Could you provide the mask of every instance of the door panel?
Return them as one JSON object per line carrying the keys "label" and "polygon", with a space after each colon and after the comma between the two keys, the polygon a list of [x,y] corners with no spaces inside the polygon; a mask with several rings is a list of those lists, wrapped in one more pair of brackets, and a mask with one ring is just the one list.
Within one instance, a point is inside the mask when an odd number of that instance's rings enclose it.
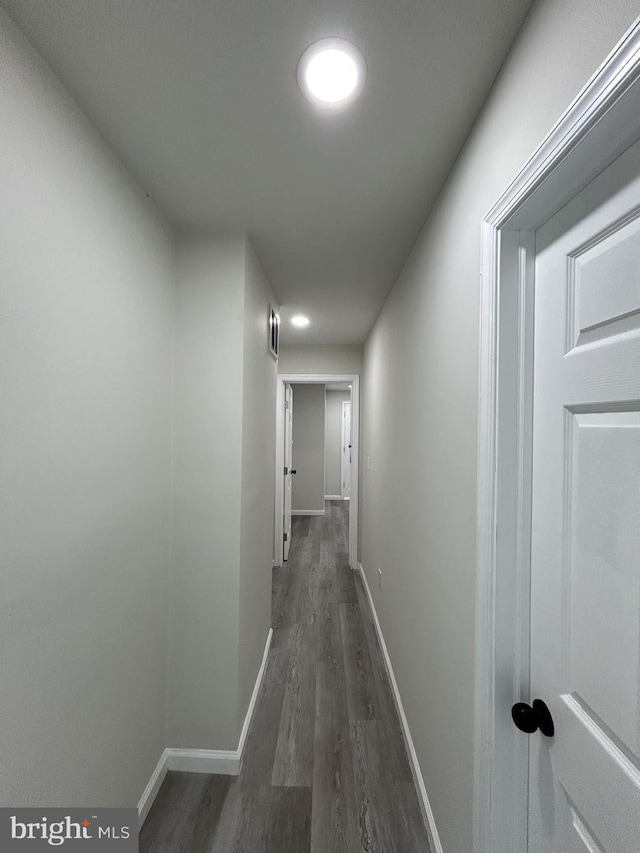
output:
{"label": "door panel", "polygon": [[536,233],[531,618],[531,697],[547,702],[555,722],[555,736],[530,735],[530,853],[638,853],[640,846],[640,180],[640,144],[634,145]]}
{"label": "door panel", "polygon": [[640,604],[640,538],[638,485],[640,481],[640,412],[617,412],[574,415],[569,460],[571,467],[568,528],[571,532],[569,583],[570,587],[569,680],[572,690],[586,709],[606,722],[612,733],[635,752],[639,752],[638,731]]}
{"label": "door panel", "polygon": [[593,247],[584,251],[575,261],[575,300],[574,323],[579,333],[575,341],[577,345],[635,329],[640,325],[640,222],[633,211],[631,220],[610,233],[601,235]]}

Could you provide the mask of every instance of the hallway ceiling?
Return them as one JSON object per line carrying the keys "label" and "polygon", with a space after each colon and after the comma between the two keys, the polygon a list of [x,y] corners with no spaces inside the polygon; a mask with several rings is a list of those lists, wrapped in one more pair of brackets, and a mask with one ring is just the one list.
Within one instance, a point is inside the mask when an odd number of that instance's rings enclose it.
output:
{"label": "hallway ceiling", "polygon": [[[526,0],[214,0],[1,0],[3,5],[156,204],[179,231],[247,230],[283,310],[283,343],[362,343],[399,273],[476,116],[531,2]],[[362,96],[348,110],[330,115],[318,113],[302,95],[296,83],[297,60],[308,45],[324,36],[342,36],[360,47],[368,65],[368,80]],[[294,330],[286,320],[298,310],[310,316],[313,324],[306,330]]]}

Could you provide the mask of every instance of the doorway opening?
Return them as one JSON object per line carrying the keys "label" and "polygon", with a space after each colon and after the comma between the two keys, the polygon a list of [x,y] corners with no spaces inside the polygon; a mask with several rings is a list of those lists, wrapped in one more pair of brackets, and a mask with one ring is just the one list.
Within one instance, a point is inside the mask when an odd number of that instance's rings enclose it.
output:
{"label": "doorway opening", "polygon": [[307,515],[316,526],[329,514],[339,512],[348,529],[348,547],[349,565],[354,569],[357,564],[358,530],[359,398],[359,375],[320,375],[288,374],[278,376],[276,423],[276,464],[274,564],[280,565],[287,560],[292,538],[292,517]]}

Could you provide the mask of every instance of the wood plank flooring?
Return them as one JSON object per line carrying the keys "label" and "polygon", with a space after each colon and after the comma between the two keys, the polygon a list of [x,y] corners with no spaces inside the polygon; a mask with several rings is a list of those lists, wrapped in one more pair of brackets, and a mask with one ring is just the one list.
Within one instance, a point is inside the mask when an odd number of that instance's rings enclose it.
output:
{"label": "wood plank flooring", "polygon": [[388,679],[363,585],[348,565],[348,502],[327,501],[325,517],[294,517],[289,562],[274,570],[272,594],[273,642],[239,777],[227,777],[169,772],[140,834],[140,853],[429,853],[430,849]]}

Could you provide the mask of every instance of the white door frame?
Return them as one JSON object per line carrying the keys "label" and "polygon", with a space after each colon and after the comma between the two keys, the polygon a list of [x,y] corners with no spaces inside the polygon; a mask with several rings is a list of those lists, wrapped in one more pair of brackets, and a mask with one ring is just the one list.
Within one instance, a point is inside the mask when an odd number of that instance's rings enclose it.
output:
{"label": "white door frame", "polygon": [[482,263],[479,396],[476,645],[475,678],[474,853],[508,853],[527,850],[528,740],[512,724],[509,710],[515,701],[529,701],[529,565],[532,426],[534,232],[640,136],[640,18],[631,28],[580,93],[539,148],[482,222]]}
{"label": "white door frame", "polygon": [[277,379],[276,408],[276,440],[275,515],[274,550],[275,565],[280,565],[282,561],[283,522],[282,513],[283,500],[284,436],[284,383],[303,384],[351,383],[353,453],[352,460],[352,477],[349,519],[349,563],[352,568],[357,567],[358,525],[359,435],[360,399],[359,390],[359,374],[278,374]]}

